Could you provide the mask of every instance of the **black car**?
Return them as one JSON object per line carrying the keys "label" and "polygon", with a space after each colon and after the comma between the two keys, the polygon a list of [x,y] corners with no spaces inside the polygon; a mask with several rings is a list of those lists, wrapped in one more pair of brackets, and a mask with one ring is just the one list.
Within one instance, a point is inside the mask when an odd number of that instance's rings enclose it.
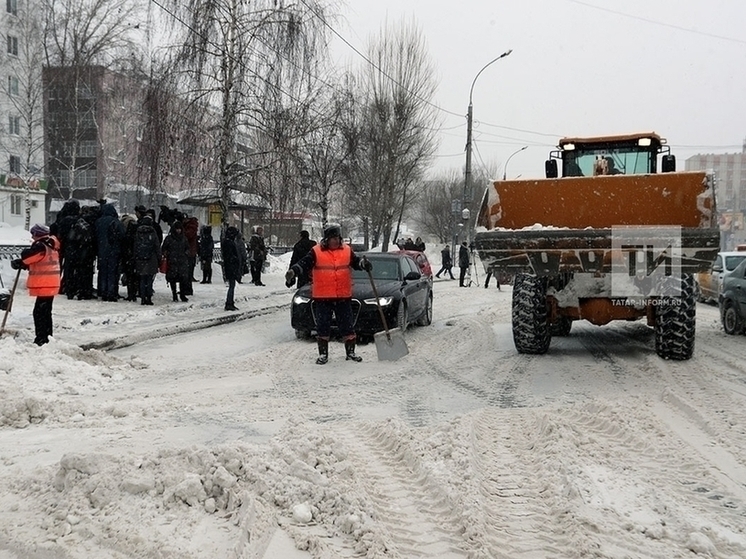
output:
{"label": "black car", "polygon": [[[363,253],[372,262],[372,274],[388,329],[398,327],[403,331],[411,324],[430,325],[432,321],[432,282],[430,278],[422,274],[419,266],[409,255],[398,253],[374,253]],[[370,281],[366,272],[353,270],[353,289],[352,306],[356,332],[362,339],[369,339],[377,332],[384,330]],[[311,298],[311,285],[305,285],[296,291],[292,299],[291,314],[291,324],[295,331],[297,337],[302,339],[311,337],[316,331],[314,304]]]}
{"label": "black car", "polygon": [[746,324],[746,260],[744,260],[727,276],[722,279],[721,290],[718,297],[719,308],[724,329],[727,334],[733,335],[742,333]]}

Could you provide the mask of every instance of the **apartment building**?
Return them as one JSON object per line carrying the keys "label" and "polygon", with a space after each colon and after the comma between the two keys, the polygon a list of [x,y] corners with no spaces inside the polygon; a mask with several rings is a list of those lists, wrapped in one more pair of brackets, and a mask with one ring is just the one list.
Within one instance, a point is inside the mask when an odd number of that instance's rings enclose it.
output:
{"label": "apartment building", "polygon": [[723,250],[733,250],[736,245],[746,243],[746,231],[744,227],[744,215],[746,211],[746,138],[741,153],[709,154],[698,154],[685,159],[685,170],[710,170],[714,171],[716,190],[716,199],[721,229],[721,246]]}
{"label": "apartment building", "polygon": [[0,14],[0,30],[4,39],[4,47],[0,56],[2,72],[0,80],[0,221],[16,226],[28,227],[35,222],[43,222],[45,218],[46,176],[43,166],[43,130],[41,97],[41,48],[36,19],[32,16],[35,12],[35,0],[6,0]]}

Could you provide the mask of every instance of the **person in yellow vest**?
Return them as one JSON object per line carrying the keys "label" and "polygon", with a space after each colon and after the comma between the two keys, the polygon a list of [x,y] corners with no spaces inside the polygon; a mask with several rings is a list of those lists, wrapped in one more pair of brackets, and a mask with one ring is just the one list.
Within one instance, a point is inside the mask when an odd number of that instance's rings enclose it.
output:
{"label": "person in yellow vest", "polygon": [[338,327],[345,344],[346,359],[359,363],[363,359],[355,354],[356,338],[351,302],[352,296],[352,278],[351,269],[360,270],[372,270],[372,263],[364,257],[358,257],[348,244],[343,243],[340,228],[335,225],[325,227],[322,242],[313,246],[309,252],[286,272],[286,286],[291,287],[298,277],[308,277],[312,271],[311,296],[315,304],[318,352],[317,364],[326,364],[328,360],[328,346],[331,335],[332,315],[336,316]]}
{"label": "person in yellow vest", "polygon": [[60,284],[60,264],[59,257],[60,241],[51,234],[47,225],[37,224],[30,229],[33,241],[30,247],[21,252],[21,258],[11,261],[11,267],[16,270],[27,269],[29,273],[27,284],[30,296],[35,296],[36,300],[33,311],[33,315],[35,330],[35,344],[40,346],[49,342],[49,337],[53,334],[52,308],[55,295],[59,294]]}

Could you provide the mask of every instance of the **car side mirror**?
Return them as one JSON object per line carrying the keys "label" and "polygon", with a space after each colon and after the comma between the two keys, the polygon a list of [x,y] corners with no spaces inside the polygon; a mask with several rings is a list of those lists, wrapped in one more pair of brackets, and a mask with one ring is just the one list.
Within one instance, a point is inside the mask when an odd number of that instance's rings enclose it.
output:
{"label": "car side mirror", "polygon": [[407,281],[412,281],[417,280],[421,278],[421,274],[418,272],[414,271],[410,271],[405,275],[404,279]]}
{"label": "car side mirror", "polygon": [[718,266],[717,267],[713,267],[712,270],[714,272],[722,272],[723,270],[723,268]]}

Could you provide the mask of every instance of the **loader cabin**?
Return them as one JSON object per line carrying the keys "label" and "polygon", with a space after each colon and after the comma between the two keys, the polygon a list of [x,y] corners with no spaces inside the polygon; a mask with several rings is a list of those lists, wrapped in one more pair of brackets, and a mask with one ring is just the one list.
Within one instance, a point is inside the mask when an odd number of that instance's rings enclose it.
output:
{"label": "loader cabin", "polygon": [[558,160],[562,162],[562,177],[573,177],[624,174],[657,174],[658,155],[663,154],[661,161],[661,172],[674,172],[676,166],[675,157],[670,154],[670,149],[665,140],[653,132],[636,134],[582,138],[564,138],[559,141],[558,150],[550,152],[550,159],[545,162],[546,178],[555,178],[559,177]]}

